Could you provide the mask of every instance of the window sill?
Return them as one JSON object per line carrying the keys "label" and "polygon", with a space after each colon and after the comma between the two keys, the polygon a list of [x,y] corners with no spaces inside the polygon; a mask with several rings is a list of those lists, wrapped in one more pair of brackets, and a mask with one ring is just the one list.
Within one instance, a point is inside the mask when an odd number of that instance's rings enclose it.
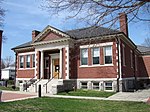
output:
{"label": "window sill", "polygon": [[35,67],[33,68],[20,68],[17,70],[28,70],[35,69]]}
{"label": "window sill", "polygon": [[80,68],[89,67],[100,67],[111,66],[115,66],[112,64],[105,64],[103,65],[97,64],[95,65],[83,65],[79,66]]}

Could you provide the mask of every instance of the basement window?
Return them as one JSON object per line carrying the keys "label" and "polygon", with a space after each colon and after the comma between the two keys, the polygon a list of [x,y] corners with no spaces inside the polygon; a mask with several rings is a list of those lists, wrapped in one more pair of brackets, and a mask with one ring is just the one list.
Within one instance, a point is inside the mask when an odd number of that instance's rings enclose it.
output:
{"label": "basement window", "polygon": [[93,89],[98,90],[99,90],[99,82],[93,82]]}
{"label": "basement window", "polygon": [[81,82],[81,89],[87,89],[87,82]]}
{"label": "basement window", "polygon": [[105,83],[105,90],[112,90],[112,82],[110,81],[106,82]]}

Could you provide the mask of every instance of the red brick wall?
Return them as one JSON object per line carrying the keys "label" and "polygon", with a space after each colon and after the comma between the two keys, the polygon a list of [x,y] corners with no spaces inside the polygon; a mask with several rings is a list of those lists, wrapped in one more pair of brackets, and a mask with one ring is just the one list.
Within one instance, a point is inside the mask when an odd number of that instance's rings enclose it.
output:
{"label": "red brick wall", "polygon": [[63,37],[55,33],[51,32],[49,33],[45,36],[46,37],[41,40],[45,41],[52,40],[60,38],[61,38]]}
{"label": "red brick wall", "polygon": [[[16,64],[17,69],[16,73],[16,77],[19,78],[33,78],[34,76],[34,70],[32,66],[34,65],[32,65],[33,61],[32,58],[32,54],[28,54],[30,55],[30,68],[26,68],[26,55],[22,55],[24,59],[24,68],[20,68],[20,58],[18,57],[20,57],[19,53],[17,53]],[[33,50],[29,51],[28,52],[34,52],[33,51]],[[24,53],[28,53],[27,52],[26,50]]]}
{"label": "red brick wall", "polygon": [[[121,55],[122,69],[122,77],[125,78],[130,77],[134,77],[134,63],[135,57],[134,59],[135,56],[133,48],[129,47],[127,44],[122,41],[121,42]],[[125,47],[125,67],[123,64],[123,43]],[[132,55],[133,59],[132,57],[133,62],[132,63],[133,63],[133,67],[131,67],[131,53],[130,51],[132,50]]]}
{"label": "red brick wall", "polygon": [[17,75],[18,73],[17,78],[33,78],[34,76],[34,69],[30,69],[26,70],[18,70],[18,72]]}
{"label": "red brick wall", "polygon": [[[117,57],[116,51],[117,47],[116,49],[116,43],[114,39],[113,42],[113,47],[112,45],[113,53],[113,65],[115,66],[103,66],[105,65],[94,67],[89,65],[92,65],[91,49],[92,48],[88,48],[88,65],[91,67],[80,67],[80,49],[79,47],[75,47],[75,51],[74,53],[75,57],[72,59],[71,63],[73,63],[71,67],[72,73],[75,73],[73,74],[72,74],[71,78],[76,78],[74,77],[79,78],[116,78],[117,76],[117,68],[118,68],[116,64],[116,55]],[[101,51],[100,49],[100,63],[103,64],[104,62],[103,53],[103,49],[104,48],[100,47]],[[102,41],[104,42],[108,42],[108,40],[106,41]],[[112,40],[109,40],[109,42],[112,42]]]}
{"label": "red brick wall", "polygon": [[139,77],[150,77],[150,54],[149,56],[145,56],[139,57]]}

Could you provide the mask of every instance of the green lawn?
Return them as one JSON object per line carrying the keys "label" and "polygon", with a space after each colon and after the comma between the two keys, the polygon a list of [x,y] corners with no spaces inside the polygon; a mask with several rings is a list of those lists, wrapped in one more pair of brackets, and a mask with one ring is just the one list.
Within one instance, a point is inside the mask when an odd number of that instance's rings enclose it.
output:
{"label": "green lawn", "polygon": [[44,97],[42,98],[29,99],[25,100],[12,102],[3,103],[5,102],[0,103],[0,112],[150,112],[150,105],[144,103],[132,102],[125,102],[111,101],[107,101],[89,100],[69,99],[57,98],[52,98]]}
{"label": "green lawn", "polygon": [[69,93],[65,92],[58,93],[58,95],[64,95],[77,96],[81,96],[94,97],[108,97],[116,93],[114,92],[108,92],[100,91],[88,90],[84,90],[80,89],[82,90],[72,91],[67,92]]}
{"label": "green lawn", "polygon": [[13,86],[4,87],[6,86],[0,86],[0,90],[5,90],[14,91],[18,91],[19,90],[18,86],[15,90],[11,87]]}

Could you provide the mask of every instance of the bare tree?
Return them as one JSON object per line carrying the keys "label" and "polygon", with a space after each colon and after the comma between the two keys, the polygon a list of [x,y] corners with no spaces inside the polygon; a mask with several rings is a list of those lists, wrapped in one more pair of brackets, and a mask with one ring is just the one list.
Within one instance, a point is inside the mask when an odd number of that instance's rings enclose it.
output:
{"label": "bare tree", "polygon": [[10,65],[14,63],[12,56],[7,56],[4,60],[5,67],[9,67]]}
{"label": "bare tree", "polygon": [[143,45],[149,47],[150,47],[150,38],[145,38]]}
{"label": "bare tree", "polygon": [[[128,14],[130,18],[129,21],[138,20],[143,21],[150,22],[150,0],[43,0],[44,5],[41,5],[53,14],[58,14],[64,11],[65,13],[63,14],[67,15],[67,18],[78,18],[78,19],[86,22],[91,25],[100,25],[109,24],[110,27],[114,25],[118,19],[118,13],[124,12],[124,13]],[[141,14],[142,12],[142,15],[146,15],[145,16],[141,16]]]}
{"label": "bare tree", "polygon": [[1,69],[4,69],[5,67],[4,60],[2,58],[1,63]]}
{"label": "bare tree", "polygon": [[0,28],[3,24],[4,16],[5,15],[5,11],[2,7],[2,1],[4,0],[0,0]]}

